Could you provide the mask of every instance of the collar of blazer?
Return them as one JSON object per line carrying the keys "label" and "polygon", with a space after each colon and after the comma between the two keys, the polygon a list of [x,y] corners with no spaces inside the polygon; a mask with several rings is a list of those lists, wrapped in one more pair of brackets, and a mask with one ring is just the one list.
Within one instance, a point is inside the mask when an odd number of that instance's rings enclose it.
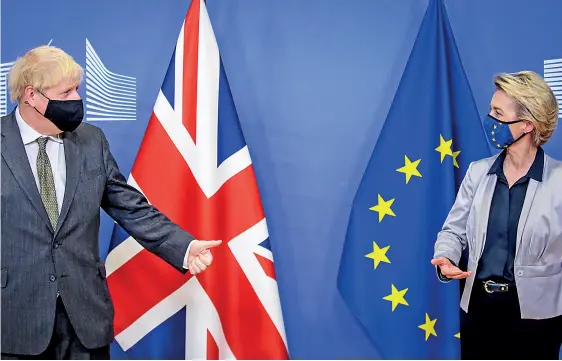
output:
{"label": "collar of blazer", "polygon": [[1,131],[2,139],[1,150],[1,154],[7,165],[17,182],[24,192],[49,229],[56,235],[60,229],[68,212],[78,184],[81,168],[82,155],[78,143],[77,134],[67,132],[63,133],[63,138],[67,176],[64,196],[58,223],[57,228],[53,230],[46,212],[36,185],[16,119],[15,110],[8,115],[2,118]]}

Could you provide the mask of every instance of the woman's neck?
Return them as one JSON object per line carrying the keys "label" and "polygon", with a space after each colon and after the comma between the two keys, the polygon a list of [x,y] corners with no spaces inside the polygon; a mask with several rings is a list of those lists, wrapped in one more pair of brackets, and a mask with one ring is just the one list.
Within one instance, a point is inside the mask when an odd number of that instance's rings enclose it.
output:
{"label": "woman's neck", "polygon": [[522,142],[511,147],[507,148],[506,161],[508,166],[518,171],[525,171],[529,169],[535,159],[538,148],[530,142]]}

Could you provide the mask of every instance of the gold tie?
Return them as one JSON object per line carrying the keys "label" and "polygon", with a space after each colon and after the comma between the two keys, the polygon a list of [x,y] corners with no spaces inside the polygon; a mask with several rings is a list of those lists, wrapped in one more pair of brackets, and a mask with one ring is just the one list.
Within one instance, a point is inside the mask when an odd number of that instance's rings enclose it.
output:
{"label": "gold tie", "polygon": [[56,228],[59,216],[54,179],[50,162],[46,150],[46,144],[49,138],[47,137],[42,137],[37,139],[39,146],[39,151],[37,157],[37,169],[40,188],[40,195],[54,231]]}

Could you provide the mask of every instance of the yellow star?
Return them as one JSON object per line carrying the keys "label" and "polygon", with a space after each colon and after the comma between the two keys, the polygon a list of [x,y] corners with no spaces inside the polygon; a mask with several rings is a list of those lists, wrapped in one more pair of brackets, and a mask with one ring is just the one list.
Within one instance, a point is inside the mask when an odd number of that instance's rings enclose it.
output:
{"label": "yellow star", "polygon": [[373,241],[373,252],[372,252],[364,256],[371,259],[373,259],[374,263],[374,268],[376,269],[380,263],[380,262],[391,263],[389,259],[387,258],[386,253],[388,250],[390,246],[385,246],[387,247],[381,248],[379,247],[376,242]]}
{"label": "yellow star", "polygon": [[370,210],[375,211],[379,213],[379,222],[381,222],[385,215],[394,216],[395,216],[394,212],[392,211],[391,207],[395,199],[392,199],[388,201],[384,201],[384,200],[379,193],[378,198],[378,205],[369,208]]}
{"label": "yellow star", "polygon": [[426,319],[425,323],[417,327],[425,331],[425,340],[427,341],[430,335],[437,336],[435,329],[435,324],[437,320],[438,319],[431,320],[428,315],[426,312],[425,319]]}
{"label": "yellow star", "polygon": [[399,172],[406,174],[406,183],[407,185],[412,176],[414,176],[423,177],[417,169],[417,167],[421,161],[421,159],[415,160],[417,161],[411,162],[410,160],[406,155],[405,158],[405,166],[402,167],[396,170]]}
{"label": "yellow star", "polygon": [[494,129],[497,129],[497,125],[494,125]]}
{"label": "yellow star", "polygon": [[456,334],[455,333],[454,337],[460,339],[460,332]]}
{"label": "yellow star", "polygon": [[458,161],[457,163],[457,158],[461,151],[457,151],[453,153],[453,163],[455,167],[459,168]]}
{"label": "yellow star", "polygon": [[440,135],[440,145],[435,150],[441,153],[441,161],[442,163],[446,155],[448,155],[452,156],[453,154],[451,149],[452,143],[452,139],[448,141],[445,141],[442,135]]}
{"label": "yellow star", "polygon": [[398,304],[401,304],[406,306],[410,306],[409,305],[405,299],[404,296],[408,290],[407,288],[398,292],[397,288],[396,288],[393,283],[391,286],[392,288],[392,292],[390,295],[383,297],[383,300],[386,300],[392,302],[392,313],[396,308]]}

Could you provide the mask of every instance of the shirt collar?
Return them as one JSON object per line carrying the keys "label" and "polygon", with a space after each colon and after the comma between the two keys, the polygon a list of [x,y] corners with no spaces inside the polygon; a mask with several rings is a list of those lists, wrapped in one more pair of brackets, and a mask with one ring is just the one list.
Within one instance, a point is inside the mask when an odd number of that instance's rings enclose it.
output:
{"label": "shirt collar", "polygon": [[[19,111],[19,108],[16,108],[15,115],[16,119],[20,132],[24,145],[27,145],[35,141],[39,138],[45,136],[34,129],[23,119]],[[62,143],[63,142],[59,134],[55,136],[47,136],[52,140],[58,143]]]}
{"label": "shirt collar", "polygon": [[[540,182],[542,182],[544,166],[544,152],[542,148],[538,147],[536,155],[534,160],[526,176]],[[494,174],[498,175],[503,172],[503,165],[506,155],[507,150],[503,150],[492,165],[488,173],[489,175]]]}

